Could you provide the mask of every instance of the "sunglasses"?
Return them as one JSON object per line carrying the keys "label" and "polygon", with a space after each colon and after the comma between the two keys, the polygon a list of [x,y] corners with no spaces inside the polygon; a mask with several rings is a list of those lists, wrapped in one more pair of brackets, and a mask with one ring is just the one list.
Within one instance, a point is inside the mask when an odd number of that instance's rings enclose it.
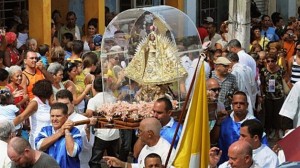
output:
{"label": "sunglasses", "polygon": [[212,88],[208,90],[215,92],[220,92],[221,88]]}
{"label": "sunglasses", "polygon": [[265,62],[270,63],[272,62],[273,63],[277,62],[274,60],[268,60]]}

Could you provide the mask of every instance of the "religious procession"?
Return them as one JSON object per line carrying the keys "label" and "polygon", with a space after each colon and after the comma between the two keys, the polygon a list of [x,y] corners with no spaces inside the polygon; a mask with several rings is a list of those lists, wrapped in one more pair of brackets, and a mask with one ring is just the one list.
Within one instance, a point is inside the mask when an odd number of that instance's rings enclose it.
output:
{"label": "religious procession", "polygon": [[[57,0],[42,2],[35,0],[18,0],[14,2],[0,2],[1,19],[0,26],[0,146],[2,151],[0,157],[0,168],[157,168],[255,168],[300,167],[300,145],[297,141],[300,137],[300,106],[300,30],[300,6],[296,12],[297,3],[292,0],[294,14],[287,17],[286,13],[274,12],[267,14],[263,9],[259,0],[246,0],[246,4],[238,1],[230,0],[226,17],[202,10],[207,4],[207,0],[196,3],[202,12],[197,20],[175,2],[192,7],[194,0],[187,2],[183,0],[170,1],[150,0],[136,0],[130,8],[125,8],[127,3],[115,3],[98,0],[70,0],[61,2]],[[39,16],[31,10],[40,7],[43,13]],[[281,0],[276,0],[277,5],[282,4]]]}

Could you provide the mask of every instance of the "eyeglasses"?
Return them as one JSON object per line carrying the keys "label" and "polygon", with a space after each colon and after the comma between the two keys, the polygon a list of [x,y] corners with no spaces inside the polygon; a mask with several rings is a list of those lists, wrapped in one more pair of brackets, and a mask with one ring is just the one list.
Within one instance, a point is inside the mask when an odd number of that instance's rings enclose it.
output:
{"label": "eyeglasses", "polygon": [[221,88],[212,88],[208,90],[215,92],[220,92]]}
{"label": "eyeglasses", "polygon": [[243,105],[243,106],[247,104],[247,102],[232,102],[233,105]]}
{"label": "eyeglasses", "polygon": [[270,63],[275,63],[277,61],[273,60],[268,60],[265,62]]}

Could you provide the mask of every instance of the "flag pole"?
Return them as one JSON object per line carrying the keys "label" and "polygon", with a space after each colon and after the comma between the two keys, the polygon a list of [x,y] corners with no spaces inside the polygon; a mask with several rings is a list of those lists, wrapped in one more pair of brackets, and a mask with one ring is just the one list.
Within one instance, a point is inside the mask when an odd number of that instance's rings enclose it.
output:
{"label": "flag pole", "polygon": [[175,144],[176,136],[178,133],[180,125],[181,124],[183,119],[186,114],[187,110],[185,110],[187,106],[189,98],[194,86],[195,80],[197,75],[199,64],[199,63],[203,63],[204,60],[206,56],[204,53],[201,53],[200,56],[199,60],[198,60],[194,74],[186,97],[185,100],[183,107],[181,111],[180,116],[178,122],[178,126],[177,124],[176,128],[172,141],[168,154],[165,164],[165,167],[167,167],[168,163],[169,162],[172,150]]}

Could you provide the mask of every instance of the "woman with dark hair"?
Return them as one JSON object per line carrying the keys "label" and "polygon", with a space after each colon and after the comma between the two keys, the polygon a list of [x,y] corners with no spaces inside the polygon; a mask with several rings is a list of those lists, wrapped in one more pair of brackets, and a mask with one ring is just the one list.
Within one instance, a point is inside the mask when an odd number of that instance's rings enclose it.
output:
{"label": "woman with dark hair", "polygon": [[84,82],[85,85],[90,84],[91,84],[95,77],[93,74],[90,73],[96,72],[95,71],[97,67],[98,60],[97,55],[93,52],[88,52],[83,55],[84,59],[83,57],[83,74],[85,75]]}
{"label": "woman with dark hair", "polygon": [[84,49],[82,50],[86,51],[90,51],[91,50],[89,46],[89,44],[93,42],[93,37],[96,33],[97,35],[98,29],[98,20],[97,18],[93,18],[89,20],[87,27],[87,31],[86,35],[82,37],[82,41],[84,42]]}
{"label": "woman with dark hair", "polygon": [[78,109],[80,113],[84,113],[85,105],[85,101],[86,96],[90,91],[92,87],[91,84],[85,85],[85,88],[75,84],[76,80],[76,78],[78,75],[78,64],[75,60],[74,62],[70,61],[72,62],[67,62],[64,67],[63,79],[65,87],[70,89],[73,95],[73,102],[76,106]]}
{"label": "woman with dark hair", "polygon": [[266,116],[265,117],[265,125],[267,133],[268,135],[269,133],[269,138],[282,138],[283,134],[282,127],[283,129],[282,121],[282,117],[280,117],[279,112],[284,102],[285,94],[283,88],[284,88],[283,84],[284,76],[285,78],[285,73],[284,69],[280,67],[277,63],[278,58],[276,54],[268,53],[266,56],[266,67],[262,68],[260,77],[261,79],[261,86],[262,96],[264,97],[265,111]]}
{"label": "woman with dark hair", "polygon": [[262,50],[266,50],[267,46],[267,44],[268,44],[270,40],[265,36],[267,35],[262,35],[261,32],[261,27],[257,26],[254,26],[251,30],[250,41],[251,45],[250,43],[250,51],[252,48],[252,46],[259,45],[262,47]]}
{"label": "woman with dark hair", "polygon": [[52,85],[50,81],[45,79],[44,80],[40,80],[34,84],[33,90],[32,91],[35,97],[31,100],[25,110],[13,120],[15,126],[19,124],[28,118],[30,118],[30,126],[31,130],[30,132],[29,141],[32,147],[35,149],[35,139],[40,131],[42,127],[50,125],[50,109],[49,100],[53,93],[52,89]]}

